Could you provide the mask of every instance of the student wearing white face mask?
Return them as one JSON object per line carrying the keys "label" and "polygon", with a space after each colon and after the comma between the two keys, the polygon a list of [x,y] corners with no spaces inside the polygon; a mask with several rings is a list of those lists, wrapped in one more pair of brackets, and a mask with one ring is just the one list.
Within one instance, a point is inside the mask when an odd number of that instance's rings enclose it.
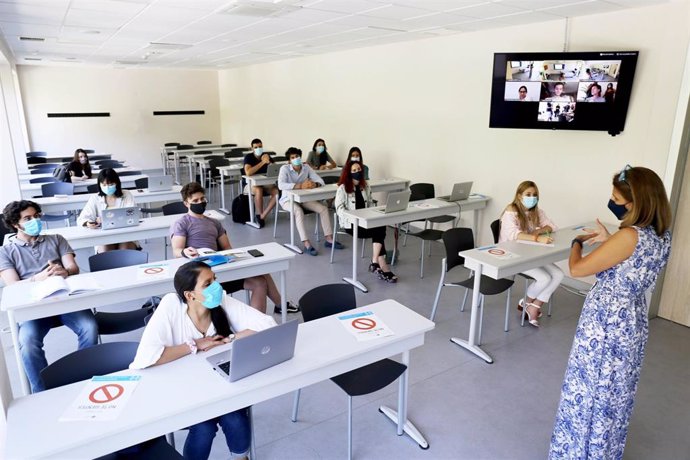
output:
{"label": "student wearing white face mask", "polygon": [[[514,199],[505,209],[500,219],[501,223],[499,242],[521,240],[549,244],[553,242],[552,233],[556,231],[557,227],[538,206],[539,192],[536,184],[531,181],[523,181],[517,188]],[[522,272],[535,280],[527,290],[527,301],[524,313],[532,326],[539,327],[539,322],[537,318],[541,316],[540,307],[548,301],[555,290],[560,284],[564,276],[563,272],[554,264],[552,264]],[[519,303],[518,310],[524,309],[522,298]]]}
{"label": "student wearing white face mask", "polygon": [[[109,209],[132,207],[136,207],[137,205],[130,191],[122,189],[119,176],[115,170],[111,168],[107,168],[100,171],[97,180],[99,185],[99,189],[98,193],[91,196],[77,219],[77,225],[84,226],[91,229],[100,228],[103,211]],[[97,253],[119,249],[137,249],[140,245],[135,241],[125,242],[105,245],[96,247]]]}
{"label": "student wearing white face mask", "polygon": [[[276,204],[278,193],[278,188],[274,185],[258,186],[252,187],[252,193],[254,197],[254,201],[257,221],[262,228],[265,224],[265,219]],[[250,176],[257,174],[266,174],[268,164],[274,162],[270,155],[264,152],[261,139],[256,138],[251,141],[252,152],[245,155],[243,164],[244,174]],[[266,207],[264,208],[263,198],[265,194],[270,194],[271,197]],[[246,185],[244,193],[246,194],[250,191]]]}
{"label": "student wearing white face mask", "polygon": [[370,180],[369,173],[369,169],[367,165],[363,161],[362,153],[359,147],[354,146],[350,148],[346,162],[346,163],[358,163],[362,166],[363,174],[365,180]]}
{"label": "student wearing white face mask", "polygon": [[319,138],[314,142],[313,147],[307,158],[307,164],[316,170],[321,170],[332,169],[336,167],[336,163],[329,154],[324,140]]}

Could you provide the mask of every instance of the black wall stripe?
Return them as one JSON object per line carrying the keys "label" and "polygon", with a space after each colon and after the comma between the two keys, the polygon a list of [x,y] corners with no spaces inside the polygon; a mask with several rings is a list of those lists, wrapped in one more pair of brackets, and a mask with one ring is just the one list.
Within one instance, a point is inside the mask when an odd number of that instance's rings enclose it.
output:
{"label": "black wall stripe", "polygon": [[110,112],[95,112],[93,113],[47,113],[47,118],[61,118],[82,117],[110,117]]}
{"label": "black wall stripe", "polygon": [[204,115],[206,111],[202,110],[182,110],[178,111],[154,111],[153,114],[154,116],[171,115]]}

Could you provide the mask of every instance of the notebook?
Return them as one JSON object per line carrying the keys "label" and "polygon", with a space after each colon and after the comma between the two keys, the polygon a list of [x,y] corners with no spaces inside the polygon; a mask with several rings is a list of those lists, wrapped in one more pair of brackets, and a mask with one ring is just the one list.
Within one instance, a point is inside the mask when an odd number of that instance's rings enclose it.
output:
{"label": "notebook", "polygon": [[126,207],[122,208],[117,208],[104,210],[102,213],[102,220],[101,229],[106,230],[137,226],[139,225],[140,215],[140,211],[139,207]]}
{"label": "notebook", "polygon": [[274,366],[290,359],[294,356],[294,352],[298,327],[298,319],[287,322],[234,341],[231,349],[213,355],[206,358],[207,362],[224,378],[232,382]]}
{"label": "notebook", "polygon": [[472,188],[473,182],[463,182],[454,184],[451,195],[445,196],[437,197],[437,199],[450,202],[460,201],[468,199]]}
{"label": "notebook", "polygon": [[389,213],[401,211],[406,210],[408,206],[409,202],[410,195],[410,191],[403,191],[401,192],[393,192],[388,194],[385,208],[381,209],[375,209],[375,211],[383,213]]}
{"label": "notebook", "polygon": [[150,192],[171,190],[173,185],[173,176],[164,175],[162,176],[149,176],[148,181],[148,191]]}
{"label": "notebook", "polygon": [[53,296],[64,295],[62,294],[73,295],[88,291],[100,289],[100,286],[96,285],[92,279],[86,279],[79,276],[63,278],[60,276],[50,276],[44,280],[33,284],[31,287],[31,295],[32,299],[37,300]]}

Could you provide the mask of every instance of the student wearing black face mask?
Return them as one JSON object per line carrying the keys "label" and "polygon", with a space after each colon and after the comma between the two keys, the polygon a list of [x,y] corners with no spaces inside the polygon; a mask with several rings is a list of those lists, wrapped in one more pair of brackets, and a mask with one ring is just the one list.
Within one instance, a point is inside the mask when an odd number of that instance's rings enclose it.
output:
{"label": "student wearing black face mask", "polygon": [[[193,258],[199,255],[199,249],[209,249],[213,251],[220,251],[227,250],[232,248],[227,232],[220,222],[204,215],[207,203],[203,187],[194,181],[182,187],[181,197],[189,212],[173,223],[170,230],[174,257],[182,257]],[[267,296],[275,305],[276,311],[280,312],[281,299],[279,291],[270,275],[263,275],[222,283],[224,290],[229,293],[242,289],[246,289],[252,292],[250,305],[263,313],[267,312]],[[288,301],[288,312],[293,313],[300,310]]]}
{"label": "student wearing black face mask", "polygon": [[[672,217],[670,205],[661,179],[651,169],[627,166],[614,176],[612,193],[608,207],[622,222],[618,231],[611,235],[598,221],[598,228],[572,240],[569,267],[572,275],[578,277],[596,274],[597,281],[585,299],[566,371],[549,453],[549,459],[576,458],[623,458],[628,425],[632,411],[648,334],[648,309],[645,293],[654,289],[657,277],[669,258],[671,241],[669,229]],[[586,256],[582,257],[582,246],[594,242],[603,243]]]}
{"label": "student wearing black face mask", "polygon": [[362,153],[360,147],[354,146],[350,148],[346,162],[347,163],[358,163],[362,166],[363,176],[366,181],[370,179],[368,166],[363,162],[363,158]]}

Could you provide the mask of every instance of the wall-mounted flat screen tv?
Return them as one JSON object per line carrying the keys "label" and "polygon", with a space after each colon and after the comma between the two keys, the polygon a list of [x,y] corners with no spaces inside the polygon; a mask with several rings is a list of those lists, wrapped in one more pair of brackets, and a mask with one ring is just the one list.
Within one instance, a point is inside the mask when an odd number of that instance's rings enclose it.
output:
{"label": "wall-mounted flat screen tv", "polygon": [[638,55],[637,51],[613,51],[609,52],[494,53],[493,78],[491,100],[490,128],[554,129],[608,131],[612,136],[620,133],[624,128]]}

